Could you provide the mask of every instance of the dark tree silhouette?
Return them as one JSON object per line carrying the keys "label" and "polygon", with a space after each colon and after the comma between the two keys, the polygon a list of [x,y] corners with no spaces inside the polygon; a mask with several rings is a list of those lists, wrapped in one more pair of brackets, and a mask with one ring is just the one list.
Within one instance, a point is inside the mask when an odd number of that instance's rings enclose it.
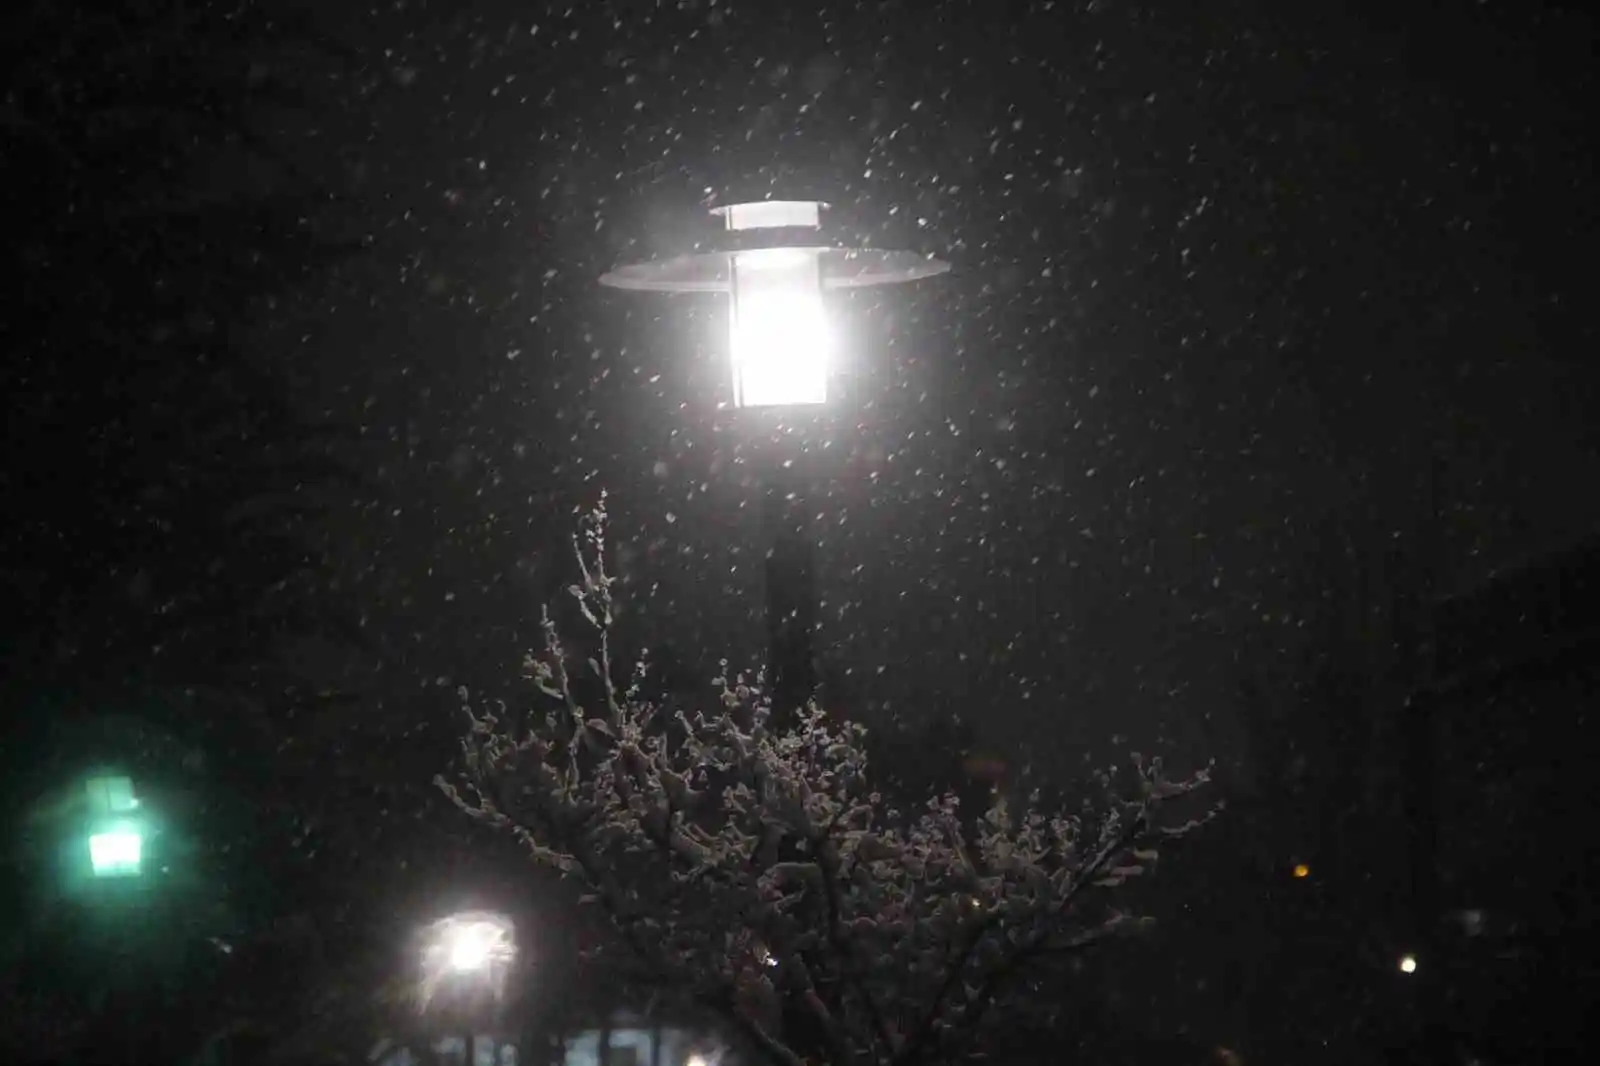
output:
{"label": "dark tree silhouette", "polygon": [[9,684],[36,691],[96,677],[206,681],[259,655],[277,632],[324,623],[303,579],[318,564],[308,519],[338,471],[321,432],[295,415],[283,381],[252,363],[241,336],[259,313],[351,247],[321,233],[333,201],[326,190],[293,171],[260,135],[265,111],[302,102],[277,70],[306,49],[309,27],[280,6],[145,0],[133,3],[8,5],[0,23],[0,174],[13,204],[4,252],[10,312],[0,324],[0,382],[8,448],[0,482],[8,519],[0,536],[0,585],[8,605],[0,639]]}

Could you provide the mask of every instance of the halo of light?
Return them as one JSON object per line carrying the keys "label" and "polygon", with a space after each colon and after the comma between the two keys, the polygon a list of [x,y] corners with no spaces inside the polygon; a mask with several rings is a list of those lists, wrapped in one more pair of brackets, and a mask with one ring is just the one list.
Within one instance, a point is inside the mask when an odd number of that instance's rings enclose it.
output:
{"label": "halo of light", "polygon": [[444,917],[428,925],[423,931],[417,999],[425,1009],[444,985],[459,986],[464,992],[489,994],[497,998],[503,993],[505,980],[517,954],[514,924],[506,915],[488,911],[466,911]]}

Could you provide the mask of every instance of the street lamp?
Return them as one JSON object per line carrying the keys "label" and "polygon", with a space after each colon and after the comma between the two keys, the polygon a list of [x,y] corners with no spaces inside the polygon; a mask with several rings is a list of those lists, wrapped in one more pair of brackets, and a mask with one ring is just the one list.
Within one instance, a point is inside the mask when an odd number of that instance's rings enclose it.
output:
{"label": "street lamp", "polygon": [[143,836],[134,826],[113,827],[104,832],[90,835],[89,843],[92,871],[97,878],[137,876],[141,873],[143,844]]}
{"label": "street lamp", "polygon": [[142,873],[144,831],[134,815],[141,805],[134,795],[131,779],[123,776],[96,776],[86,780],[85,788],[90,824],[88,844],[92,875],[98,879],[137,877]]}
{"label": "street lamp", "polygon": [[723,221],[723,232],[703,242],[695,251],[665,259],[620,266],[600,278],[601,285],[631,291],[727,294],[730,298],[730,359],[736,408],[825,404],[833,345],[823,295],[830,290],[876,287],[934,277],[949,270],[949,263],[911,252],[843,246],[826,238],[821,218],[828,205],[814,201],[775,200],[728,205],[711,211]]}
{"label": "street lamp", "polygon": [[513,922],[504,915],[486,911],[467,911],[448,916],[430,924],[423,932],[422,941],[419,999],[425,1007],[443,985],[449,984],[466,994],[487,992],[498,999],[517,953]]}
{"label": "street lamp", "polygon": [[[488,911],[469,911],[453,914],[429,924],[423,931],[417,1001],[426,1011],[443,986],[451,989],[455,1020],[464,1023],[463,1046],[467,1066],[476,1066],[478,1025],[485,1018],[478,1008],[486,997],[497,1007],[503,999],[509,973],[517,955],[514,925],[508,916]],[[498,1009],[489,1014],[495,1051],[498,1062],[499,1042]]]}
{"label": "street lamp", "polygon": [[[817,201],[775,200],[727,205],[711,212],[722,220],[723,230],[684,255],[618,267],[600,278],[601,285],[631,291],[726,294],[730,300],[728,353],[735,408],[813,408],[827,403],[835,344],[824,297],[830,290],[878,287],[936,276],[949,271],[949,263],[912,252],[846,246],[825,236],[822,217],[827,205]],[[763,472],[763,519],[768,539],[766,582],[770,669],[775,713],[789,713],[809,699],[815,687],[811,640],[815,610],[814,553],[805,489],[788,463],[776,462]]]}

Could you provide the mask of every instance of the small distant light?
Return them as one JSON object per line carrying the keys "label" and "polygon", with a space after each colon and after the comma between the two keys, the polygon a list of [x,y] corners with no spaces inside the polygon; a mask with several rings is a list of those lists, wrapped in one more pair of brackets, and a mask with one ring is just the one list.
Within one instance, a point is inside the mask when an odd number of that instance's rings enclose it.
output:
{"label": "small distant light", "polygon": [[1412,974],[1416,972],[1418,965],[1416,957],[1410,954],[1406,954],[1401,957],[1398,964],[1399,970],[1403,973],[1408,974]]}
{"label": "small distant light", "polygon": [[1304,863],[1298,863],[1292,869],[1293,877],[1297,879],[1304,879],[1310,876],[1310,866]]}

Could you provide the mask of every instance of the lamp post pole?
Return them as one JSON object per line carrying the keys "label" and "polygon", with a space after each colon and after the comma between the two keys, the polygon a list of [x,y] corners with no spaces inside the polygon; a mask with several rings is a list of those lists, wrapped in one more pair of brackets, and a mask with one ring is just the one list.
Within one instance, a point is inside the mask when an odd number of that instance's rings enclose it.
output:
{"label": "lamp post pole", "polygon": [[813,641],[817,610],[816,577],[816,544],[805,474],[797,464],[769,463],[761,484],[763,534],[766,540],[765,586],[769,681],[773,700],[773,713],[781,722],[797,712],[815,693],[816,677]]}
{"label": "lamp post pole", "polygon": [[[602,286],[638,291],[726,294],[730,298],[729,331],[733,405],[796,415],[797,425],[778,427],[771,441],[758,442],[760,508],[766,551],[764,573],[768,639],[768,673],[774,713],[781,721],[797,712],[815,692],[816,676],[812,639],[817,620],[816,551],[802,422],[811,423],[808,413],[826,404],[834,365],[833,339],[824,304],[826,291],[904,283],[945,273],[950,264],[910,252],[847,247],[825,236],[822,218],[826,204],[813,201],[771,200],[730,205],[713,210],[723,223],[723,232],[698,244],[691,254],[619,267],[600,278]],[[800,445],[791,459],[785,454],[792,442]]]}

